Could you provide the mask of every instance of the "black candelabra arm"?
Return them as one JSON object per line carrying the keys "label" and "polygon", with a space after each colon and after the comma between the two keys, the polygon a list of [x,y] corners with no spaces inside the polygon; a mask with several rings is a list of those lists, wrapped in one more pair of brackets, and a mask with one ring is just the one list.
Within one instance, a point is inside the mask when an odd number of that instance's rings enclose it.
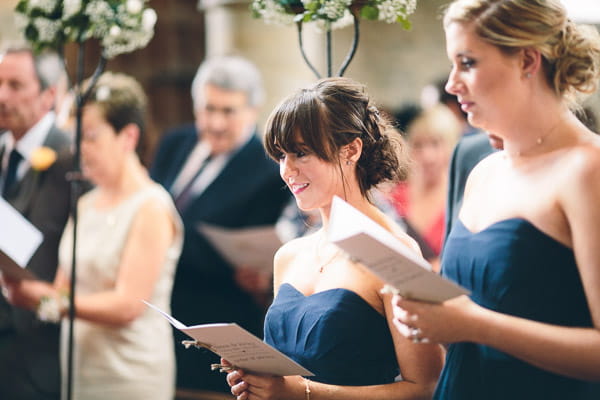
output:
{"label": "black candelabra arm", "polygon": [[318,71],[310,61],[307,56],[304,49],[302,34],[302,29],[303,25],[302,21],[298,21],[297,24],[298,38],[301,55],[305,62],[318,79],[322,78],[321,77],[320,73]]}
{"label": "black candelabra arm", "polygon": [[[360,34],[359,23],[359,16],[354,11],[352,14],[354,31],[352,43],[350,48],[345,58],[338,71],[337,76],[342,77],[356,53],[359,41]],[[302,35],[302,31],[303,25],[302,21],[297,21],[298,40],[301,54],[303,59],[307,65],[315,75],[317,79],[321,79],[321,75],[312,63],[310,62],[304,49],[304,45]],[[328,77],[332,77],[332,36],[331,27],[328,27],[326,34],[326,50],[327,72]]]}
{"label": "black candelabra arm", "polygon": [[353,26],[354,30],[353,39],[351,46],[338,72],[338,76],[342,77],[353,58],[356,52],[358,46],[360,33],[359,26],[359,17],[356,13],[352,13],[353,19]]}
{"label": "black candelabra arm", "polygon": [[76,109],[75,130],[75,144],[73,170],[70,174],[71,189],[70,208],[73,225],[72,239],[73,243],[72,249],[72,259],[69,296],[68,327],[67,370],[66,399],[71,400],[73,395],[72,391],[73,379],[74,321],[76,315],[75,304],[76,278],[76,266],[78,213],[78,209],[77,205],[80,195],[83,178],[81,171],[81,150],[82,128],[82,115],[83,107],[88,99],[92,90],[106,66],[107,59],[102,54],[94,72],[86,88],[83,88],[85,44],[83,41],[78,41],[78,53],[76,69],[75,104]]}

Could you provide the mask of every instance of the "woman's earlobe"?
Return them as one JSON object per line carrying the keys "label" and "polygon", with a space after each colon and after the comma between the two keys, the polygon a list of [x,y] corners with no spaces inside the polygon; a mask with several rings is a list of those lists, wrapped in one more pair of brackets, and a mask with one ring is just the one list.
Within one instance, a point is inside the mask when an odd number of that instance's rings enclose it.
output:
{"label": "woman's earlobe", "polygon": [[[356,163],[360,157],[362,150],[363,144],[362,139],[357,137],[351,142],[344,146],[342,153],[342,158],[352,163]],[[347,165],[351,165],[348,162]]]}
{"label": "woman's earlobe", "polygon": [[531,48],[525,48],[522,52],[522,64],[523,76],[527,79],[531,78],[535,73],[537,73],[541,65],[542,56],[539,50]]}

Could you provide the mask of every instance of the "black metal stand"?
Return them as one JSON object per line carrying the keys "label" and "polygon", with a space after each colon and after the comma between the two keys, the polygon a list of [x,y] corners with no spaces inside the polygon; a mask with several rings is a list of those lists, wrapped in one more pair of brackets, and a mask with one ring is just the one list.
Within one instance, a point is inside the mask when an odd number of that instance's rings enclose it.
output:
{"label": "black metal stand", "polygon": [[[352,44],[347,54],[338,71],[337,76],[342,77],[357,51],[360,33],[359,26],[359,17],[356,13],[352,13],[354,32]],[[308,58],[304,49],[302,34],[302,20],[297,23],[298,38],[300,50],[303,59],[308,66],[319,80],[322,76]],[[326,49],[327,71],[327,77],[332,77],[333,68],[332,67],[332,34],[330,26],[326,32]]]}
{"label": "black metal stand", "polygon": [[70,208],[73,225],[73,237],[72,258],[69,299],[69,310],[68,314],[69,320],[67,362],[67,400],[72,400],[73,372],[73,360],[74,338],[73,332],[75,315],[76,265],[77,232],[78,218],[78,209],[77,204],[81,193],[83,177],[81,171],[81,143],[82,131],[81,124],[83,107],[98,79],[105,68],[107,59],[101,55],[99,62],[95,71],[90,80],[87,88],[83,88],[85,44],[84,42],[78,42],[78,48],[76,72],[76,100],[75,143],[73,170],[70,174],[71,189]]}

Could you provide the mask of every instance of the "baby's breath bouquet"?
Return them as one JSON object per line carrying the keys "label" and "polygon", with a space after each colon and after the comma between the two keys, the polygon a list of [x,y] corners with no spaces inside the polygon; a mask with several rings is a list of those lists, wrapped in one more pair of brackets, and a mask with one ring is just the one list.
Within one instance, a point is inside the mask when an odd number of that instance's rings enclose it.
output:
{"label": "baby's breath bouquet", "polygon": [[103,49],[103,57],[111,58],[119,54],[126,53],[146,46],[153,36],[157,16],[154,10],[146,6],[147,0],[20,0],[16,7],[16,25],[22,29],[27,40],[31,43],[35,50],[41,50],[47,48],[58,49],[68,42],[77,42],[81,43],[92,38],[98,39]]}
{"label": "baby's breath bouquet", "polygon": [[352,16],[363,18],[369,20],[378,20],[390,23],[399,23],[406,29],[410,28],[408,17],[415,11],[417,0],[253,0],[251,6],[254,17],[262,18],[268,23],[283,25],[299,22],[317,22],[321,27],[326,29],[343,27],[352,23]]}

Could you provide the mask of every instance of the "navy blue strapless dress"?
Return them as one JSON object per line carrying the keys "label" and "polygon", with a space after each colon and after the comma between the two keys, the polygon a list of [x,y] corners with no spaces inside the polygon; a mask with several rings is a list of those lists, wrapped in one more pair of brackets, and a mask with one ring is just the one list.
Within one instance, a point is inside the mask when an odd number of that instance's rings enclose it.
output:
{"label": "navy blue strapless dress", "polygon": [[[442,274],[470,290],[472,299],[483,307],[503,313],[551,324],[578,327],[592,327],[591,317],[576,264],[573,251],[542,232],[529,222],[519,217],[500,221],[478,233],[472,233],[458,220],[445,245],[442,264]],[[445,365],[434,398],[444,400],[591,399],[600,399],[597,385],[557,375],[543,370],[489,347],[472,343],[457,343],[450,345]]]}
{"label": "navy blue strapless dress", "polygon": [[289,284],[284,283],[280,287],[277,295],[267,313],[265,320],[265,342],[276,348],[315,374],[311,379],[320,382],[339,385],[371,385],[391,383],[399,373],[393,342],[386,319],[356,293],[346,289],[336,288],[306,296]]}

